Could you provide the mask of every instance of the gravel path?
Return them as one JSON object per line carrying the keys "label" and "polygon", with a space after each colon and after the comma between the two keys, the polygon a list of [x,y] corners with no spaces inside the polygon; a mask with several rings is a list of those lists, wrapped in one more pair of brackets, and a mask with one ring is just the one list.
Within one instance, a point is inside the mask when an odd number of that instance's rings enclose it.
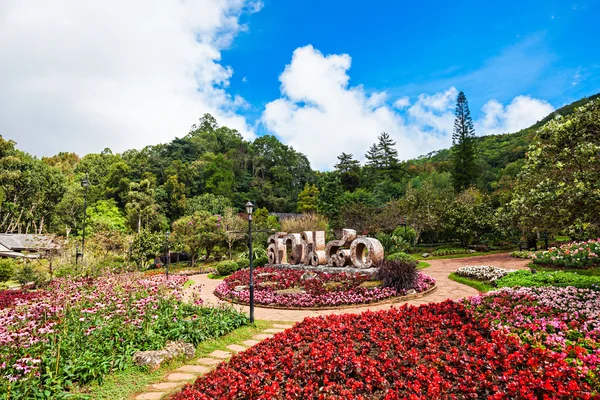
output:
{"label": "gravel path", "polygon": [[[400,303],[368,306],[360,306],[338,310],[284,310],[255,307],[255,318],[264,320],[281,321],[300,321],[309,316],[313,317],[323,315],[351,313],[358,313],[369,310],[381,310],[406,303],[416,305],[424,304],[432,302],[441,302],[447,299],[457,300],[461,298],[477,295],[478,291],[470,287],[453,281],[447,276],[458,268],[467,265],[491,265],[504,268],[515,269],[524,268],[531,260],[510,257],[508,253],[500,253],[473,257],[435,260],[429,260],[430,266],[422,271],[436,279],[438,287],[436,291],[424,297]],[[189,278],[196,282],[185,291],[190,292],[194,287],[202,285],[201,296],[205,302],[214,304],[221,301],[212,293],[221,280],[210,279],[205,275],[194,275]],[[234,305],[235,307],[247,313],[249,311],[247,306]]]}

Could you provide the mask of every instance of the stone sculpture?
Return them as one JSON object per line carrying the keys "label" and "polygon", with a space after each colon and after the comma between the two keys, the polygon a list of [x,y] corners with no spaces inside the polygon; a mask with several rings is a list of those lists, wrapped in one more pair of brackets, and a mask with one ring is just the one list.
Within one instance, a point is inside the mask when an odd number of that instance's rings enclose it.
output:
{"label": "stone sculpture", "polygon": [[357,237],[356,231],[351,229],[343,229],[341,240],[336,240],[325,243],[325,231],[306,231],[298,233],[279,232],[269,237],[267,251],[269,264],[309,265],[314,266],[326,265],[339,268],[348,267],[367,269],[372,267],[374,263],[384,259],[384,248],[377,239],[366,237]]}

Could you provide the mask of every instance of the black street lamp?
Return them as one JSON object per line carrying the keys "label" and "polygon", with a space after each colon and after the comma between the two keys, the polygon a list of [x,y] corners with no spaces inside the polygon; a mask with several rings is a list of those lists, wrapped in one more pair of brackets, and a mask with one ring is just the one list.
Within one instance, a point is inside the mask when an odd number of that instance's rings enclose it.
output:
{"label": "black street lamp", "polygon": [[76,267],[78,264],[78,260],[81,255],[80,251],[79,250],[79,244],[76,244],[76,247],[75,262]]}
{"label": "black street lamp", "polygon": [[170,232],[168,229],[165,234],[165,268],[166,278],[168,281],[169,271],[170,256],[169,253],[169,240]]}
{"label": "black street lamp", "polygon": [[254,206],[249,200],[245,206],[248,217],[248,236],[249,256],[249,260],[250,278],[249,282],[250,300],[250,323],[254,323],[254,293],[253,270],[253,262],[252,239],[252,215]]}
{"label": "black street lamp", "polygon": [[85,239],[86,229],[86,225],[87,203],[87,198],[88,188],[90,184],[88,178],[89,178],[87,172],[85,176],[82,180],[81,184],[85,191],[84,194],[84,207],[83,226],[82,243],[81,254],[80,252],[81,256],[82,261],[83,261],[84,253]]}

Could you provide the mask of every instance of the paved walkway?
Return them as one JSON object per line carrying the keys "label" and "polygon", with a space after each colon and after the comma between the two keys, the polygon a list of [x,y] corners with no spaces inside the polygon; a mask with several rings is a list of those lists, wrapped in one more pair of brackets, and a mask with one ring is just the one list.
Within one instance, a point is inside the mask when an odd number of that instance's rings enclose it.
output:
{"label": "paved walkway", "polygon": [[[515,269],[524,268],[531,260],[510,257],[508,253],[500,253],[473,257],[435,260],[428,260],[431,266],[421,271],[437,280],[438,289],[427,296],[405,302],[395,303],[394,305],[401,305],[405,303],[417,305],[433,302],[440,302],[450,298],[455,300],[466,297],[477,295],[478,291],[468,286],[449,280],[448,275],[460,267],[467,265],[490,265],[504,268]],[[376,310],[389,309],[393,304],[369,305],[337,310],[284,310],[255,307],[255,319],[278,321],[302,321],[305,317],[314,316],[350,313],[358,313],[368,310]],[[214,290],[222,280],[210,279],[205,275],[194,275],[189,278],[196,283],[186,290],[192,290],[195,286],[202,285],[201,296],[205,302],[214,304],[222,301],[213,294]],[[235,307],[248,313],[248,307],[237,305]]]}

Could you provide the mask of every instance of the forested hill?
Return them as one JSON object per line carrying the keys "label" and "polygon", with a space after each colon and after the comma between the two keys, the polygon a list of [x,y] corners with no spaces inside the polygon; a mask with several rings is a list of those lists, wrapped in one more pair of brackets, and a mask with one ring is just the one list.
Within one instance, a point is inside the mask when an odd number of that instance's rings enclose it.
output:
{"label": "forested hill", "polygon": [[[590,97],[586,97],[556,110],[535,124],[517,132],[504,134],[481,136],[476,137],[478,163],[480,175],[479,187],[492,191],[502,186],[502,177],[513,178],[523,165],[526,151],[533,140],[538,129],[552,119],[560,115],[564,116],[572,114],[576,108],[581,106],[596,98],[600,98],[600,92]],[[418,170],[435,170],[439,172],[449,171],[450,167],[451,153],[450,149],[444,149],[421,156],[415,159],[406,162]]]}

